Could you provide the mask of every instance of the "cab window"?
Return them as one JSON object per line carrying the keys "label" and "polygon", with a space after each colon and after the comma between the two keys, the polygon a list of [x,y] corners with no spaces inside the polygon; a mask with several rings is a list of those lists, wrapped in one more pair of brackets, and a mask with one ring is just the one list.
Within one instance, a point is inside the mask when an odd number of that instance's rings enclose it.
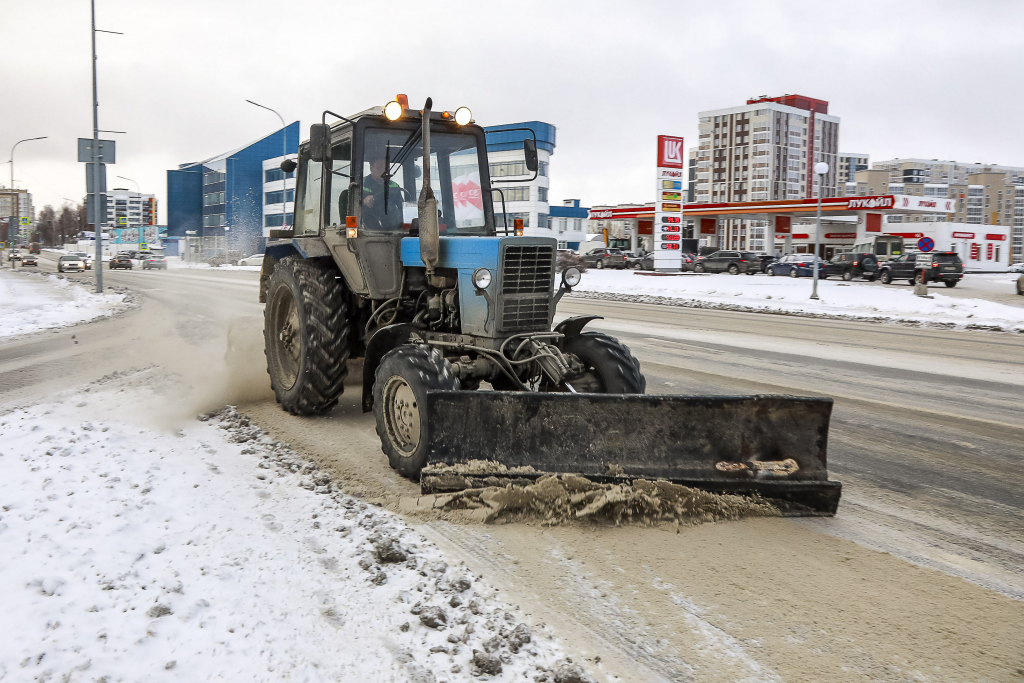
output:
{"label": "cab window", "polygon": [[320,205],[322,179],[321,174],[323,165],[319,163],[313,163],[309,161],[309,149],[300,151],[298,169],[296,193],[296,203],[294,215],[294,235],[314,235],[319,233]]}
{"label": "cab window", "polygon": [[332,172],[328,179],[330,196],[328,225],[335,226],[344,224],[346,216],[351,215],[352,208],[348,206],[348,191],[351,180],[351,154],[352,150],[351,139],[347,137],[336,141],[332,144],[331,162]]}

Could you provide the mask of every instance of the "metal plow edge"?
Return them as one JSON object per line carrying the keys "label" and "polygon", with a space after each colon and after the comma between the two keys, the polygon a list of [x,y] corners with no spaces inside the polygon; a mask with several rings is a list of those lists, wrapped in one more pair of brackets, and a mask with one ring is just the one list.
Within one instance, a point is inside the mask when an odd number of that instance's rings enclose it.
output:
{"label": "metal plow edge", "polygon": [[423,493],[438,493],[510,483],[527,484],[545,475],[576,474],[600,483],[628,483],[636,479],[663,480],[716,493],[755,494],[771,499],[786,516],[835,515],[841,493],[841,483],[828,480],[826,453],[832,399],[781,395],[695,396],[433,391],[427,393],[427,413],[430,427],[427,465],[420,479]]}

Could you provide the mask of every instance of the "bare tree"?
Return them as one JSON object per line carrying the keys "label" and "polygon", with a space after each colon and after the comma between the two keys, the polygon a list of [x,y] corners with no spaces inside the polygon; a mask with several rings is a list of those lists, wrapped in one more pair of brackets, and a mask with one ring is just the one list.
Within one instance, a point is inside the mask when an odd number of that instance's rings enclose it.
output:
{"label": "bare tree", "polygon": [[56,232],[61,244],[65,243],[72,239],[77,237],[77,233],[81,230],[79,212],[80,214],[80,207],[67,204],[62,206],[61,211],[57,220],[57,228]]}
{"label": "bare tree", "polygon": [[35,241],[39,241],[45,245],[50,246],[54,245],[54,239],[57,219],[56,214],[52,206],[47,204],[40,211],[33,236]]}

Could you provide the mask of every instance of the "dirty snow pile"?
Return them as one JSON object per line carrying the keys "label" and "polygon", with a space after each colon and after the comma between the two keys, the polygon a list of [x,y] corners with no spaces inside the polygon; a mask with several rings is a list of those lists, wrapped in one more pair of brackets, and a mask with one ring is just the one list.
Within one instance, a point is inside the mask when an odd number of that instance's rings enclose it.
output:
{"label": "dirty snow pile", "polygon": [[819,301],[809,300],[812,284],[810,278],[769,277],[764,275],[686,274],[671,276],[640,275],[631,271],[591,270],[584,277],[571,296],[690,307],[784,314],[802,316],[916,323],[922,325],[1024,332],[1024,307],[1011,306],[980,299],[957,298],[943,295],[944,287],[929,286],[931,299],[915,296],[911,286],[880,286],[858,281],[820,280],[818,285]]}
{"label": "dirty snow pile", "polygon": [[55,403],[17,409],[0,415],[0,581],[4,588],[4,608],[0,614],[0,680],[127,681],[467,681],[477,679],[572,683],[592,680],[563,653],[542,625],[532,623],[462,566],[448,566],[439,550],[393,514],[343,494],[327,474],[261,432],[231,408],[170,434],[136,423],[142,405],[159,403],[159,389],[147,385],[147,373],[126,373],[71,392]]}
{"label": "dirty snow pile", "polygon": [[0,271],[0,338],[30,333],[47,329],[66,327],[115,314],[129,305],[126,293],[113,291],[97,294],[62,277],[46,275]]}

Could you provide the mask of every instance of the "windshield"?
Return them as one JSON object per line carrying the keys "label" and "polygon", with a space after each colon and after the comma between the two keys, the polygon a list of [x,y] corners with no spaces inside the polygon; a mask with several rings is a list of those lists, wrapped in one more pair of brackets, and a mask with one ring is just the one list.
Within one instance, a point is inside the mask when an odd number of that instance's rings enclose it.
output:
{"label": "windshield", "polygon": [[[422,141],[416,130],[371,128],[366,130],[363,154],[361,212],[364,229],[391,232],[410,229],[411,221],[418,216],[417,202],[423,183],[423,164]],[[486,225],[479,157],[476,138],[471,134],[431,132],[430,183],[438,200],[440,234],[489,235]]]}

